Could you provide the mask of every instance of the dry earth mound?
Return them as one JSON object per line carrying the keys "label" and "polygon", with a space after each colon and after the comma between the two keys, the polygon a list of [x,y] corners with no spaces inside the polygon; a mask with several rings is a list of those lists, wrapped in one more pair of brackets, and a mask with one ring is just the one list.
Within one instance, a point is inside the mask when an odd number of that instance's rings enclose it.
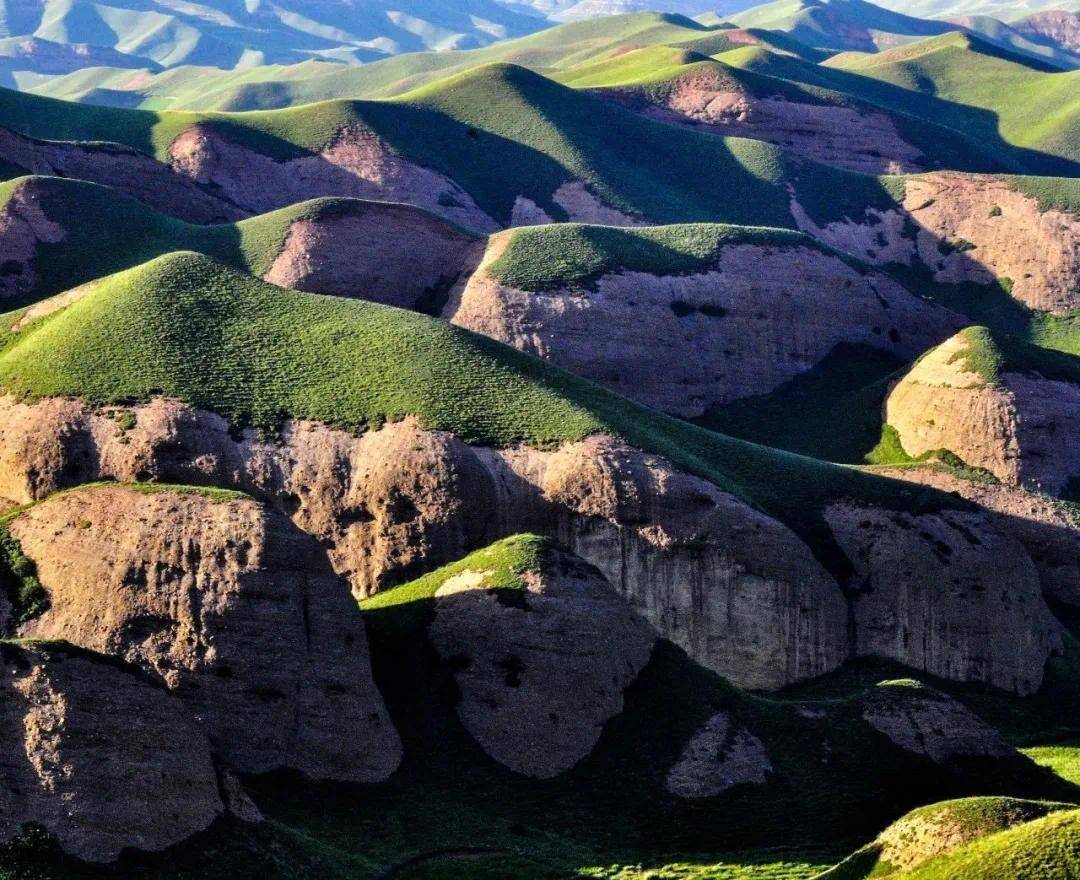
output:
{"label": "dry earth mound", "polygon": [[906,191],[901,210],[868,208],[863,219],[847,218],[819,226],[793,198],[792,210],[800,229],[833,246],[875,264],[894,263],[927,268],[935,280],[948,283],[971,282],[986,285],[1008,278],[1012,296],[1033,309],[1064,315],[1080,307],[1080,218],[1068,211],[1040,205],[1039,199],[1023,191],[1015,182],[1003,177],[942,172],[910,177],[905,180]]}
{"label": "dry earth mound", "polygon": [[55,836],[63,850],[86,861],[111,862],[128,846],[147,851],[162,850],[204,829],[224,811],[208,740],[186,713],[182,704],[166,692],[99,658],[83,656],[68,649],[6,644],[0,647],[0,755],[0,836],[6,840],[18,834],[26,823],[37,823]]}
{"label": "dry earth mound", "polygon": [[773,769],[764,746],[756,736],[734,724],[727,712],[719,712],[708,720],[694,735],[685,747],[678,762],[669,771],[665,783],[667,791],[681,798],[692,799],[713,797],[739,784],[763,785]]}
{"label": "dry earth mound", "polygon": [[604,723],[623,709],[623,693],[648,661],[656,637],[596,569],[568,553],[546,546],[533,567],[521,573],[518,585],[493,590],[489,585],[492,571],[465,568],[446,578],[436,591],[435,618],[430,630],[431,640],[442,659],[453,666],[462,698],[455,708],[464,726],[491,756],[514,771],[538,778],[549,778],[564,772],[591,753],[599,739]]}
{"label": "dry earth mound", "polygon": [[[892,390],[885,403],[885,421],[896,429],[904,449],[912,457],[943,448],[956,454],[969,465],[984,468],[1005,483],[1056,494],[1065,489],[1080,472],[1080,384],[1072,380],[1080,375],[1073,358],[1051,352],[1041,355],[1034,349],[1017,348],[1020,357],[1010,357],[1007,340],[998,340],[982,328],[968,328],[926,354]],[[1038,355],[1042,360],[1025,362],[1029,354]]]}
{"label": "dry earth mound", "polygon": [[26,510],[9,524],[10,533],[33,564],[51,603],[48,612],[22,627],[22,636],[61,640],[127,660],[158,676],[201,721],[222,757],[238,772],[259,772],[290,766],[317,778],[372,782],[386,778],[397,767],[401,747],[371,676],[363,623],[345,584],[333,574],[319,545],[285,518],[242,496],[220,498],[206,492],[102,485],[65,492]]}
{"label": "dry earth mound", "polygon": [[[909,360],[962,327],[962,317],[917,297],[886,276],[861,270],[799,236],[775,232],[775,243],[762,231],[686,226],[686,236],[715,233],[718,246],[696,266],[666,265],[664,248],[641,270],[620,265],[614,258],[611,266],[589,273],[570,242],[562,249],[555,244],[571,234],[561,227],[507,231],[492,237],[479,268],[450,299],[442,315],[453,323],[534,354],[650,406],[683,417],[700,416],[714,406],[770,391],[821,362],[840,342],[870,346]],[[598,247],[609,252],[639,246],[641,233],[582,227],[577,233],[585,239],[604,238]],[[565,279],[531,280],[518,266],[540,250],[559,260]],[[681,227],[657,227],[653,233],[677,235]]]}

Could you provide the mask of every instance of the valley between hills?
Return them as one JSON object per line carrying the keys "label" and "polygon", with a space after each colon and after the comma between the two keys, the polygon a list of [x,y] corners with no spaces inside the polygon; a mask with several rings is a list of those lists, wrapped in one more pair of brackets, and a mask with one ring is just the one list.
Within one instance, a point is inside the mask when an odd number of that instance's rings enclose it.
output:
{"label": "valley between hills", "polygon": [[1080,10],[1075,5],[787,0],[766,4],[509,2],[362,4],[32,0],[0,10],[0,265],[0,880],[293,878],[603,880],[1069,880],[1080,876]]}

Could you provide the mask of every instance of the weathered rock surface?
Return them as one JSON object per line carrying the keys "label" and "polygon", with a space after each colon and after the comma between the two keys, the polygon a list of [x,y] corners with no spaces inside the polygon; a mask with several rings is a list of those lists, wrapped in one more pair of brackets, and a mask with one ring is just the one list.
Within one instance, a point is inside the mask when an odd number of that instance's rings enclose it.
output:
{"label": "weathered rock surface", "polygon": [[1080,306],[1080,217],[1057,209],[1041,210],[1037,199],[1014,188],[1006,178],[950,172],[908,177],[902,211],[869,209],[864,218],[853,218],[819,227],[793,199],[792,212],[802,230],[831,245],[873,263],[921,264],[929,269],[935,280],[948,283],[969,282],[988,285],[999,279],[1011,279],[1011,295],[1033,309],[1064,315]]}
{"label": "weathered rock surface", "polygon": [[1044,595],[1058,602],[1080,608],[1080,522],[1065,505],[1050,497],[999,483],[977,482],[959,477],[943,469],[930,467],[906,468],[883,469],[882,473],[897,479],[909,480],[961,495],[976,503],[990,513],[998,530],[1015,538],[1022,543],[1033,561],[1039,574]]}
{"label": "weathered rock surface", "polygon": [[858,654],[892,658],[908,666],[953,680],[985,682],[1024,695],[1039,690],[1047,658],[1061,648],[1060,626],[1045,605],[1036,568],[1018,541],[994,530],[985,514],[951,511],[922,516],[836,504],[825,513],[833,533],[855,570],[848,586],[857,591],[854,600],[855,649]]}
{"label": "weathered rock surface", "polygon": [[483,244],[463,230],[423,210],[400,204],[355,202],[312,218],[299,219],[291,224],[283,246],[263,278],[272,284],[305,291],[358,298],[403,308],[438,313],[453,284],[476,258],[469,255]]}
{"label": "weathered rock surface", "polygon": [[371,131],[355,126],[345,129],[320,153],[280,161],[227,139],[210,125],[200,124],[183,131],[169,147],[171,168],[199,184],[212,187],[247,212],[255,215],[312,198],[335,196],[408,203],[422,207],[470,229],[482,232],[498,230],[499,225],[479,208],[473,200],[458,184],[441,174],[408,161],[395,154]]}
{"label": "weathered rock surface", "polygon": [[749,732],[734,725],[726,712],[719,712],[708,720],[687,744],[679,760],[669,771],[666,781],[666,790],[679,797],[690,799],[713,797],[732,787],[742,784],[764,784],[773,768],[762,742]]}
{"label": "weathered rock surface", "polygon": [[0,300],[17,297],[33,290],[37,279],[34,263],[40,243],[55,244],[63,241],[67,233],[62,226],[46,217],[37,198],[34,182],[29,181],[18,186],[4,206],[0,210]]}
{"label": "weathered rock surface", "polygon": [[241,219],[249,213],[218,194],[209,192],[186,176],[145,154],[126,146],[106,143],[76,143],[36,140],[0,127],[0,157],[32,174],[48,175],[79,179],[113,187],[159,211],[189,222],[204,224],[229,222]]}
{"label": "weathered rock surface", "polygon": [[665,461],[599,436],[548,453],[525,448],[498,450],[471,447],[448,433],[422,431],[412,419],[358,437],[309,423],[286,423],[279,446],[258,442],[250,432],[237,440],[223,419],[165,399],[132,409],[136,426],[119,432],[115,418],[72,401],[49,399],[26,405],[6,399],[0,415],[0,497],[21,502],[45,497],[56,489],[101,478],[235,486],[274,503],[326,546],[336,569],[348,577],[357,596],[370,595],[511,534],[530,531],[551,535],[594,566],[661,632],[707,666],[747,687],[773,688],[836,668],[847,655],[846,610],[840,589],[791,530],[704,481],[675,470]]}
{"label": "weathered rock surface", "polygon": [[1049,41],[1075,53],[1080,53],[1080,12],[1061,10],[1046,10],[1028,16],[1012,25],[1017,31],[1040,42]]}
{"label": "weathered rock surface", "polygon": [[[643,226],[649,224],[643,217],[632,215],[608,205],[595,195],[584,181],[573,181],[562,184],[552,195],[552,201],[565,212],[567,222],[589,223],[623,227]],[[519,194],[513,208],[510,226],[546,225],[556,222],[551,216],[531,199]]]}
{"label": "weathered rock surface", "polygon": [[1007,484],[1058,494],[1080,470],[1080,386],[1031,374],[1003,372],[995,385],[967,369],[965,355],[971,343],[963,334],[946,341],[923,358],[891,391],[885,405],[885,420],[896,429],[906,452],[914,457],[931,450],[948,449],[973,466],[985,468]]}
{"label": "weathered rock surface", "polygon": [[813,248],[733,244],[720,249],[713,269],[693,275],[657,275],[630,271],[605,275],[592,286],[529,293],[503,284],[490,271],[515,234],[509,231],[493,237],[479,269],[451,297],[442,316],[457,324],[548,360],[650,406],[684,417],[700,416],[712,406],[768,392],[819,363],[840,343],[868,345],[910,360],[964,325],[962,317],[913,295],[893,280],[878,274],[862,274],[838,257]]}
{"label": "weathered rock surface", "polygon": [[239,772],[259,772],[290,766],[317,778],[372,782],[390,776],[400,760],[401,746],[372,679],[362,620],[345,583],[334,575],[318,543],[283,517],[248,499],[217,502],[203,494],[100,486],[64,493],[28,509],[10,524],[10,531],[33,562],[52,605],[43,616],[23,626],[21,635],[44,639],[59,639],[132,662],[160,677],[201,722],[228,765]]}
{"label": "weathered rock surface", "polygon": [[937,763],[945,763],[957,758],[1005,758],[1015,755],[1015,751],[998,732],[956,700],[933,689],[909,681],[882,684],[866,700],[863,710],[863,718],[868,724],[905,750],[928,757]]}
{"label": "weathered rock surface", "polygon": [[595,94],[613,99],[647,116],[666,122],[707,129],[722,135],[750,138],[775,144],[796,155],[829,165],[869,174],[889,174],[918,172],[926,169],[926,158],[918,148],[905,141],[888,115],[834,104],[791,101],[779,96],[757,97],[736,88],[713,71],[703,70],[683,75],[663,94],[653,100],[639,92],[599,89]]}
{"label": "weathered rock surface", "polygon": [[605,722],[622,711],[623,693],[648,661],[656,636],[596,569],[567,553],[547,550],[538,570],[524,573],[522,591],[507,598],[505,590],[487,591],[485,572],[467,570],[449,579],[436,593],[436,615],[429,634],[443,660],[454,664],[461,697],[456,710],[464,726],[493,758],[518,773],[547,779],[566,771],[593,751]]}
{"label": "weathered rock surface", "polygon": [[4,645],[0,655],[0,839],[15,837],[26,823],[38,823],[56,837],[64,851],[87,861],[112,862],[127,846],[147,851],[161,850],[207,827],[223,810],[209,742],[175,697],[99,659],[72,655],[62,650]]}

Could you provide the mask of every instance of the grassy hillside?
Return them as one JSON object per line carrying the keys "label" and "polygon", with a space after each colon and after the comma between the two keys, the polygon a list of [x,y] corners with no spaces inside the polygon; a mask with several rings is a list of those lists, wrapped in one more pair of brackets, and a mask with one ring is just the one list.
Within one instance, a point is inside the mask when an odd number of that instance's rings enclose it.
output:
{"label": "grassy hillside", "polygon": [[[237,114],[206,114],[126,110],[61,102],[10,91],[0,91],[0,124],[37,137],[58,140],[113,140],[164,159],[175,136],[196,123],[212,126],[227,138],[282,160],[322,149],[344,128],[354,124],[374,130],[398,153],[456,179],[492,217],[508,221],[517,195],[526,195],[559,220],[567,215],[551,198],[562,183],[586,180],[598,195],[613,206],[663,222],[711,221],[774,226],[792,226],[784,183],[794,173],[778,148],[756,141],[723,138],[653,122],[596,97],[567,88],[521,67],[492,64],[389,101],[329,102],[284,110]],[[877,178],[809,166],[798,185],[802,204],[828,210],[841,186],[848,204],[889,206],[896,196]]]}
{"label": "grassy hillside", "polygon": [[45,216],[65,229],[63,240],[54,243],[40,242],[34,263],[35,289],[20,300],[5,300],[8,309],[33,302],[176,250],[196,251],[239,270],[262,277],[280,252],[291,224],[304,219],[318,220],[361,209],[369,203],[351,199],[331,198],[311,200],[236,223],[211,226],[193,225],[157,212],[111,188],[81,181],[54,177],[21,177],[0,184],[0,210],[19,191],[28,187]]}
{"label": "grassy hillside", "polygon": [[361,431],[412,414],[428,427],[447,430],[474,442],[505,446],[520,441],[546,446],[603,430],[660,455],[780,517],[810,542],[828,565],[844,565],[819,512],[830,498],[848,495],[890,507],[936,508],[953,502],[931,490],[917,490],[850,470],[733,440],[650,411],[565,372],[495,342],[423,316],[365,302],[304,294],[273,287],[196,254],[173,254],[105,279],[86,297],[0,340],[0,386],[19,395],[75,396],[103,405],[164,394],[222,414],[235,423],[273,432],[285,415]]}

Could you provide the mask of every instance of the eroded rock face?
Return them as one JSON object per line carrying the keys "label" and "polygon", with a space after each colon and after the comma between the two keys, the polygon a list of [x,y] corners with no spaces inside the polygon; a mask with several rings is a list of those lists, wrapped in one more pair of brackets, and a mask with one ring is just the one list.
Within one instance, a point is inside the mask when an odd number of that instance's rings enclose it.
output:
{"label": "eroded rock face", "polygon": [[[562,184],[552,195],[552,201],[565,212],[567,222],[585,223],[623,227],[645,226],[649,224],[645,218],[629,214],[605,203],[593,193],[584,181],[575,180]],[[531,199],[523,195],[518,195],[512,210],[510,226],[548,225],[556,222],[552,216]]]}
{"label": "eroded rock face", "polygon": [[952,511],[920,516],[837,504],[826,512],[827,521],[855,571],[849,586],[858,591],[853,602],[857,654],[891,658],[911,667],[954,680],[985,682],[1023,695],[1039,690],[1047,658],[1061,649],[1060,626],[1045,605],[1036,568],[1018,541],[994,530],[983,514]]}
{"label": "eroded rock face", "polygon": [[958,477],[943,469],[906,467],[882,471],[890,477],[912,481],[959,494],[973,501],[990,513],[998,530],[1015,538],[1023,544],[1038,570],[1044,595],[1053,600],[1074,607],[1080,607],[1080,523],[1063,504],[1050,497],[998,483],[976,482]]}
{"label": "eroded rock face", "polygon": [[550,549],[536,572],[525,573],[523,591],[487,591],[484,572],[465,571],[448,580],[436,593],[436,615],[429,634],[442,659],[461,669],[454,674],[462,695],[456,709],[463,724],[491,757],[520,774],[547,779],[566,771],[593,751],[605,722],[622,711],[624,689],[632,683],[648,660],[656,637],[596,569],[569,554]]}
{"label": "eroded rock face", "polygon": [[863,720],[905,750],[928,757],[942,765],[956,758],[1005,758],[1015,755],[1015,751],[998,732],[957,701],[933,689],[912,684],[892,683],[879,687],[867,698],[863,711]]}
{"label": "eroded rock face", "polygon": [[217,502],[203,494],[100,486],[65,493],[26,510],[9,528],[35,566],[52,605],[44,615],[22,627],[22,636],[60,640],[122,658],[159,676],[201,722],[228,765],[239,772],[259,772],[290,766],[317,778],[370,782],[386,778],[397,766],[402,749],[371,676],[363,622],[344,582],[335,576],[317,542],[279,515],[248,498]]}
{"label": "eroded rock face", "polygon": [[422,210],[404,205],[360,202],[317,218],[297,220],[290,226],[283,247],[264,276],[264,280],[287,288],[368,300],[407,309],[438,313],[452,285],[476,258],[469,255],[477,248],[477,240],[457,227]]}
{"label": "eroded rock face", "polygon": [[890,279],[876,274],[862,274],[837,257],[809,247],[730,245],[719,251],[714,268],[700,274],[659,276],[640,272],[621,272],[602,276],[591,289],[571,288],[539,292],[522,291],[500,283],[490,270],[509,245],[513,231],[494,236],[478,270],[451,299],[442,315],[452,322],[548,360],[650,406],[684,417],[702,416],[710,407],[772,390],[816,365],[839,343],[860,344],[889,351],[909,360],[964,326],[960,316],[918,298]]}
{"label": "eroded rock face", "polygon": [[1080,13],[1063,10],[1048,10],[1028,16],[1012,26],[1021,33],[1034,38],[1038,41],[1048,40],[1072,52],[1080,53]]}
{"label": "eroded rock face", "polygon": [[128,846],[147,851],[160,851],[206,828],[223,810],[208,739],[188,716],[180,702],[165,691],[99,660],[33,647],[3,646],[0,658],[0,835],[5,841],[18,834],[25,823],[39,823],[54,835],[67,853],[90,862],[109,862]]}
{"label": "eroded rock face", "polygon": [[61,225],[49,219],[43,212],[32,181],[18,186],[8,201],[0,211],[0,300],[17,297],[33,291],[37,278],[34,264],[40,243],[55,244],[63,241],[67,233]]}
{"label": "eroded rock face", "polygon": [[988,285],[999,279],[1010,279],[1012,296],[1031,308],[1063,315],[1080,306],[1080,217],[1055,209],[1040,211],[1038,200],[1014,188],[1006,178],[950,172],[928,174],[907,179],[903,210],[867,211],[866,218],[845,220],[818,227],[794,200],[791,210],[800,228],[820,240],[873,263],[919,264],[928,268],[935,280],[948,283],[969,282]]}
{"label": "eroded rock face", "polygon": [[656,102],[638,94],[606,89],[596,90],[596,94],[614,99],[647,116],[666,122],[708,129],[722,135],[750,138],[775,144],[796,155],[829,165],[869,174],[889,174],[919,172],[926,169],[926,158],[919,149],[904,140],[887,114],[821,103],[800,103],[779,97],[755,97],[722,80],[715,72],[705,71],[684,75]]}
{"label": "eroded rock face", "polygon": [[1031,374],[1004,372],[996,385],[966,368],[964,356],[970,343],[960,334],[930,352],[891,390],[885,405],[885,420],[897,430],[905,451],[914,457],[931,450],[948,449],[971,465],[987,469],[1005,483],[1056,494],[1065,488],[1073,477],[1080,476],[1080,445],[1073,441],[1080,436],[1080,386]]}
{"label": "eroded rock face", "polygon": [[180,174],[204,186],[210,186],[251,214],[259,214],[312,198],[336,196],[409,203],[431,211],[472,230],[483,232],[498,230],[498,224],[484,213],[460,186],[447,177],[398,157],[371,131],[355,126],[343,130],[321,153],[280,161],[228,140],[208,124],[194,125],[179,135],[169,147],[170,165]]}
{"label": "eroded rock face", "polygon": [[511,534],[530,531],[551,535],[602,572],[647,620],[703,664],[747,687],[772,688],[836,668],[847,655],[846,608],[838,586],[791,531],[705,481],[676,471],[667,462],[600,436],[549,453],[525,448],[502,450],[475,448],[448,434],[424,431],[411,419],[358,437],[309,423],[286,423],[279,446],[259,442],[249,433],[236,440],[223,419],[165,399],[132,409],[136,426],[119,432],[116,418],[73,401],[47,399],[31,405],[5,400],[0,421],[0,496],[19,502],[45,497],[59,488],[103,478],[232,486],[272,502],[325,544],[336,569],[348,577],[357,596],[370,595]]}
{"label": "eroded rock face", "polygon": [[189,222],[203,224],[231,222],[249,215],[242,208],[198,185],[189,178],[145,154],[119,144],[54,142],[33,139],[0,127],[0,157],[24,169],[29,173],[79,179],[113,187],[159,211]]}
{"label": "eroded rock face", "polygon": [[666,781],[666,790],[678,797],[690,799],[713,797],[739,784],[764,784],[772,770],[772,765],[761,741],[749,732],[734,725],[726,712],[720,712],[709,719],[687,744],[679,760],[669,771]]}

